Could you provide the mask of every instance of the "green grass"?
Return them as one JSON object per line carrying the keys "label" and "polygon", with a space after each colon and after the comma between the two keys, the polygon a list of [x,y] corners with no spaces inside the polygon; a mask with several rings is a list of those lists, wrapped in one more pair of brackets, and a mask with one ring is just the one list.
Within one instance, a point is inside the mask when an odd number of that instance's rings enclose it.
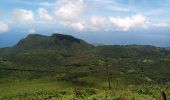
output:
{"label": "green grass", "polygon": [[34,80],[29,80],[31,81],[26,80],[20,81],[22,80],[18,81],[15,81],[13,82],[0,84],[0,88],[1,94],[0,92],[0,97],[14,95],[21,93],[24,93],[38,91],[54,90],[58,90],[58,89],[70,87],[68,83],[65,82],[53,81],[46,79],[38,79]]}
{"label": "green grass", "polygon": [[[156,86],[138,86],[130,85],[126,88],[121,86],[117,87],[113,85],[111,90],[108,90],[106,81],[99,86],[93,87],[80,86],[74,87],[76,86],[71,83],[66,81],[60,81],[52,80],[48,78],[40,78],[42,79],[26,80],[20,80],[11,82],[3,83],[0,84],[0,100],[46,100],[44,99],[51,100],[61,100],[59,99],[66,100],[154,100],[160,96],[159,89],[165,90],[165,87]],[[89,82],[93,82],[92,81],[97,83],[100,82],[99,79],[93,78],[95,77],[87,77],[85,78],[79,79],[84,81],[89,79]],[[170,91],[166,89],[167,96],[170,97]]]}

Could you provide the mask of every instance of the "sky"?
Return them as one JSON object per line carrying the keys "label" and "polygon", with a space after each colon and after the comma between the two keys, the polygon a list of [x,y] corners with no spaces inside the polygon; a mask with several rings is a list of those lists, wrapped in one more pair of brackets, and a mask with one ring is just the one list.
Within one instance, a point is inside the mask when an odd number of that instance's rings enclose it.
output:
{"label": "sky", "polygon": [[15,45],[19,40],[23,38],[29,34],[36,34],[50,35],[53,33],[69,34],[82,39],[90,43],[101,44],[110,44],[114,45],[116,44],[125,45],[132,44],[153,45],[161,47],[170,47],[170,0],[0,0],[0,47],[6,47]]}

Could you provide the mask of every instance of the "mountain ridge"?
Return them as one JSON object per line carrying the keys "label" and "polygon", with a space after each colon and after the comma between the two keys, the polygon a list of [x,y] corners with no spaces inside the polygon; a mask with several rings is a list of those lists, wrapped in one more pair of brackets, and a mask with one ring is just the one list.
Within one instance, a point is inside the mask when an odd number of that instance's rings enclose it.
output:
{"label": "mountain ridge", "polygon": [[72,37],[74,36],[60,34],[54,33],[56,34],[52,34],[51,36],[46,36],[38,34],[33,34],[29,35],[23,39],[21,40],[14,46],[16,48],[29,49],[33,48],[31,49],[41,48],[39,49],[52,48],[50,49],[54,48],[52,49],[59,48],[76,48],[76,46],[80,48],[80,47],[85,46],[91,45],[82,40],[77,38]]}
{"label": "mountain ridge", "polygon": [[[130,45],[96,45],[90,44],[85,41],[81,39],[76,38],[70,35],[58,34],[59,33],[54,33],[50,36],[48,36],[37,34],[30,34],[24,38],[19,41],[15,46],[7,48],[6,49],[12,49],[16,51],[19,50],[17,51],[25,50],[29,50],[34,49],[32,50],[41,49],[48,50],[46,49],[52,50],[50,49],[59,50],[64,50],[70,51],[68,50],[75,51],[79,49],[80,49],[79,52],[81,52],[81,50],[89,50],[93,48],[93,49],[110,48],[114,49],[112,48],[126,49],[126,48],[139,50],[142,49],[146,51],[147,49],[150,53],[150,51],[154,51],[155,53],[161,51],[165,52],[164,51],[168,52],[166,48],[157,47],[150,45],[138,45],[134,44]],[[1,51],[5,51],[5,49],[6,48],[1,48]],[[108,51],[111,52],[113,51]]]}

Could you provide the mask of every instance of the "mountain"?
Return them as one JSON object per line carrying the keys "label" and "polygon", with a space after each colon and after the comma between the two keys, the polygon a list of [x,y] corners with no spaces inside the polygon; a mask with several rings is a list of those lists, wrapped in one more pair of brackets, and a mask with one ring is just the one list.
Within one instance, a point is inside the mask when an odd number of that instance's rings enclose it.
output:
{"label": "mountain", "polygon": [[31,49],[58,49],[75,48],[73,49],[77,48],[81,49],[90,45],[84,41],[80,39],[75,38],[69,35],[55,34],[54,34],[51,36],[45,36],[37,34],[31,34],[29,35],[25,38],[20,41],[19,42],[16,46],[15,44],[15,48],[28,50]]}
{"label": "mountain", "polygon": [[[37,34],[30,34],[25,38],[19,41],[15,46],[7,48],[0,48],[0,58],[2,61],[0,64],[0,69],[1,67],[23,70],[51,70],[56,71],[62,70],[66,71],[72,75],[78,77],[83,76],[88,74],[84,72],[92,73],[89,75],[102,75],[106,72],[104,70],[107,58],[109,59],[109,63],[111,67],[110,72],[114,74],[118,75],[119,78],[122,73],[126,74],[125,79],[130,79],[127,77],[135,77],[129,80],[138,79],[141,74],[154,80],[157,82],[166,79],[170,79],[170,72],[169,74],[170,66],[170,52],[163,48],[146,45],[102,45],[94,46],[82,40],[69,35],[58,34],[54,34],[50,36],[46,36]],[[53,74],[50,72],[46,74],[31,72],[18,73],[12,72],[14,73],[6,73],[3,75],[9,75],[11,78],[11,75],[17,77],[34,77],[47,75],[46,76]],[[77,71],[78,71],[83,73],[77,73]],[[134,70],[131,72],[128,70]],[[128,74],[129,73],[134,73],[132,74]],[[142,80],[144,79],[139,79]]]}
{"label": "mountain", "polygon": [[[37,34],[30,34],[25,38],[19,41],[15,46],[8,48],[4,48],[0,49],[1,56],[5,57],[3,58],[10,62],[15,66],[19,65],[20,67],[24,67],[29,66],[29,68],[33,68],[35,66],[40,69],[42,68],[46,68],[49,64],[51,67],[52,68],[58,66],[64,66],[69,65],[71,64],[67,64],[70,62],[80,55],[82,54],[86,54],[88,49],[89,50],[90,50],[94,47],[90,44],[89,44],[82,40],[69,35],[57,34],[53,34],[50,36],[45,36]],[[40,66],[42,67],[37,67]]]}
{"label": "mountain", "polygon": [[[85,61],[92,61],[96,59],[101,57],[105,59],[106,58],[108,57],[113,58],[136,58],[140,57],[143,58],[154,59],[168,55],[168,50],[167,52],[164,48],[160,48],[148,45],[104,45],[94,46],[82,40],[69,35],[57,34],[53,34],[50,36],[46,36],[38,34],[30,34],[25,38],[19,41],[15,46],[8,48],[4,48],[0,50],[2,56],[6,57],[9,61],[17,63],[24,65],[28,65],[33,66],[37,63],[37,66],[50,64],[54,66],[66,66],[78,61],[82,62]],[[92,60],[89,59],[91,58]]]}

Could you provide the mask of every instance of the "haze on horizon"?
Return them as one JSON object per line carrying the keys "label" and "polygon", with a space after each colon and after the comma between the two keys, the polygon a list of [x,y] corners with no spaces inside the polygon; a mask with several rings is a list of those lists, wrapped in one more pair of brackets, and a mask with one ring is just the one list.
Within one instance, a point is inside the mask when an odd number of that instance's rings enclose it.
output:
{"label": "haze on horizon", "polygon": [[0,47],[4,47],[11,46],[18,42],[22,38],[29,34],[38,33],[38,34],[49,35],[53,33],[58,33],[69,34],[87,41],[90,43],[111,44],[138,44],[153,45],[163,47],[170,47],[170,0],[1,0],[0,3]]}

